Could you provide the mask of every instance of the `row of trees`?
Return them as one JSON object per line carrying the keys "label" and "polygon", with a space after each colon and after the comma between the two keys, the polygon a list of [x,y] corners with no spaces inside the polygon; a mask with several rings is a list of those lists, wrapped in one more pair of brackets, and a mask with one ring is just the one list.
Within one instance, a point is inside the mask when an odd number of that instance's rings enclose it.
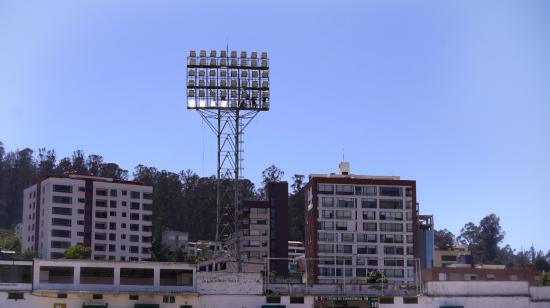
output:
{"label": "row of trees", "polygon": [[[189,232],[190,240],[211,240],[215,238],[216,204],[216,180],[214,176],[202,177],[188,169],[177,173],[146,166],[140,164],[133,169],[133,179],[154,187],[153,202],[153,254],[157,260],[176,260],[182,257],[177,254],[170,255],[160,243],[161,233],[166,228]],[[105,162],[101,155],[93,154],[86,156],[83,151],[77,150],[69,157],[65,157],[58,161],[55,150],[39,149],[37,154],[28,148],[7,153],[0,141],[0,229],[10,229],[21,220],[23,189],[35,183],[39,179],[49,175],[61,175],[67,172],[98,175],[120,179],[129,179],[128,171],[121,168],[115,163]],[[476,263],[493,264],[504,264],[512,267],[534,265],[541,269],[546,269],[550,256],[550,251],[546,254],[532,247],[527,251],[516,252],[508,245],[501,247],[505,234],[500,225],[500,220],[494,213],[484,218],[477,224],[470,222],[463,227],[458,237],[446,229],[435,231],[435,244],[440,247],[451,247],[459,244],[466,245],[472,252]],[[291,191],[289,195],[289,240],[304,241],[304,193],[305,177],[301,175],[293,175],[291,183]],[[242,198],[263,198],[263,192],[261,188],[257,190],[251,181],[243,179],[240,184]],[[262,171],[262,186],[269,181],[282,181],[284,174],[282,170],[273,165]],[[4,246],[0,237],[0,246],[7,247],[20,247],[14,242],[13,232],[6,232],[1,237],[5,239]]]}
{"label": "row of trees", "polygon": [[480,264],[502,264],[508,267],[520,267],[533,266],[539,270],[550,271],[550,249],[545,255],[541,249],[537,251],[533,245],[529,250],[519,252],[513,249],[508,245],[500,247],[505,235],[505,233],[500,224],[500,218],[494,214],[490,214],[485,217],[477,224],[470,222],[466,223],[457,237],[447,229],[435,230],[434,239],[435,246],[442,249],[448,248],[452,248],[457,245],[462,245],[467,247],[471,252],[475,263]]}

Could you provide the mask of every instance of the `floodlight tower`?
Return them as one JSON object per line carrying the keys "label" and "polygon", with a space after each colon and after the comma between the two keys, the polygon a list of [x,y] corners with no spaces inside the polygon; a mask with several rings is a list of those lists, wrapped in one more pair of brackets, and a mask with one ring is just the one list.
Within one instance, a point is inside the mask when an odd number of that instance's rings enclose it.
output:
{"label": "floodlight tower", "polygon": [[187,108],[198,111],[201,116],[217,136],[217,204],[216,241],[221,241],[225,246],[230,248],[235,255],[239,271],[242,271],[240,249],[241,236],[239,228],[240,208],[240,181],[242,173],[242,136],[246,127],[259,112],[269,110],[270,103],[269,62],[266,52],[262,52],[259,58],[257,52],[252,52],[248,56],[246,51],[242,51],[239,58],[237,51],[222,50],[218,52],[212,49],[208,55],[205,50],[201,50],[197,56],[196,51],[191,50],[187,62]]}

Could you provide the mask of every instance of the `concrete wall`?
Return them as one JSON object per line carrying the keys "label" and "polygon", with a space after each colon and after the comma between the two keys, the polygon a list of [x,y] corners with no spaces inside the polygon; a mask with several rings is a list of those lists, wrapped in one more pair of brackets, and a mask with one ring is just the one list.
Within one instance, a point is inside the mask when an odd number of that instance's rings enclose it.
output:
{"label": "concrete wall", "polygon": [[529,297],[529,291],[528,282],[524,281],[515,281],[511,282],[505,281],[432,281],[426,283],[425,290],[425,294],[432,297],[443,296],[525,296]]}
{"label": "concrete wall", "polygon": [[251,294],[259,295],[263,293],[263,281],[260,273],[233,273],[211,272],[197,272],[196,275],[197,292],[201,294],[216,294],[233,295],[246,294],[253,295]]}
{"label": "concrete wall", "polygon": [[537,301],[548,301],[548,306],[550,306],[550,286],[544,286],[542,287],[530,287],[529,289],[532,300]]}

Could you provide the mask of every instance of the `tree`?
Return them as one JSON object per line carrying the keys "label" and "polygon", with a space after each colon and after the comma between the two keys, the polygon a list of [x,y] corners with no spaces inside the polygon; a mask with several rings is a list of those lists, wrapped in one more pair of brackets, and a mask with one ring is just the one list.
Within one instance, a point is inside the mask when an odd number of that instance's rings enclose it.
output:
{"label": "tree", "polygon": [[17,254],[20,254],[21,250],[21,244],[19,236],[18,236],[14,230],[10,230],[6,231],[0,232],[0,250],[4,250],[13,251]]}
{"label": "tree", "polygon": [[46,148],[40,148],[39,151],[38,175],[39,178],[45,177],[49,175],[51,175],[55,173],[56,165],[56,157],[55,150],[46,150]]}
{"label": "tree", "polygon": [[435,230],[434,235],[434,243],[435,247],[444,248],[453,248],[456,242],[455,235],[447,229],[443,229],[439,230]]}
{"label": "tree", "polygon": [[269,182],[279,182],[281,181],[283,176],[284,176],[284,171],[283,171],[274,165],[272,165],[268,167],[262,172],[262,182],[264,185]]}
{"label": "tree", "polygon": [[478,226],[471,222],[467,223],[461,230],[461,233],[458,238],[458,242],[468,246],[474,258],[475,262],[485,264],[489,264],[501,261],[499,257],[500,250],[499,245],[503,239],[505,234],[500,225],[500,218],[494,214],[490,214],[482,219]]}
{"label": "tree", "polygon": [[101,155],[100,155],[93,154],[89,155],[86,161],[88,171],[92,174],[98,176],[100,176],[102,172],[103,158]]}
{"label": "tree", "polygon": [[67,248],[64,252],[64,258],[67,259],[90,259],[91,255],[92,252],[90,247],[85,247],[81,245],[77,244],[77,245]]}
{"label": "tree", "polygon": [[535,258],[533,264],[533,265],[537,271],[542,272],[542,271],[547,272],[550,270],[550,265],[546,258],[543,254],[542,251],[539,251],[539,252]]}
{"label": "tree", "polygon": [[71,159],[71,171],[76,173],[77,174],[88,175],[89,171],[85,160],[84,153],[82,150],[78,150],[74,151],[72,156]]}
{"label": "tree", "polygon": [[305,210],[304,207],[305,207],[303,175],[293,175],[293,183],[291,186],[293,190],[289,197],[289,240],[302,241],[304,240]]}

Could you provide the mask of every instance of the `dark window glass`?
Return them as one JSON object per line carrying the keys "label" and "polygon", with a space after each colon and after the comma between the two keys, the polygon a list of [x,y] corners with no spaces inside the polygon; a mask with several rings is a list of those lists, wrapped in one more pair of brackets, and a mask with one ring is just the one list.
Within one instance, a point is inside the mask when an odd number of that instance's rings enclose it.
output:
{"label": "dark window glass", "polygon": [[52,201],[53,203],[68,204],[72,204],[72,197],[61,196],[53,195],[52,197]]}
{"label": "dark window glass", "polygon": [[68,193],[72,193],[72,186],[68,185],[64,185],[54,184],[53,187],[53,191],[55,192]]}

